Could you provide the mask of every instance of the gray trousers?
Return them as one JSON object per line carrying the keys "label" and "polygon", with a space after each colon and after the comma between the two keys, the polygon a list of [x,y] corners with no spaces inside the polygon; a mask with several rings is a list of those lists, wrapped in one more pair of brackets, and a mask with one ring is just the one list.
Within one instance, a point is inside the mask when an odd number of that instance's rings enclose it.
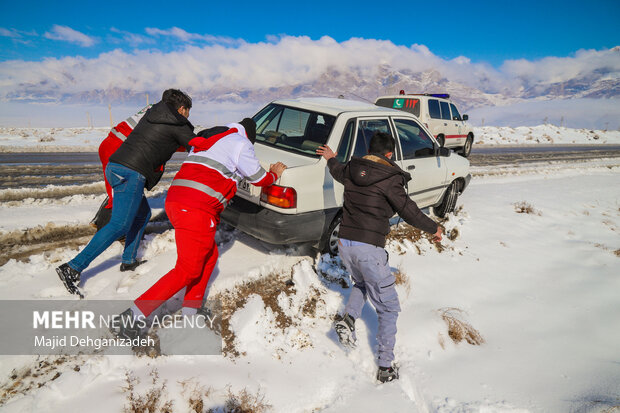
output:
{"label": "gray trousers", "polygon": [[395,277],[390,271],[387,252],[382,248],[367,244],[350,246],[339,244],[339,254],[345,266],[351,275],[354,284],[349,299],[344,311],[355,319],[359,318],[367,298],[368,298],[378,314],[378,331],[377,335],[378,349],[378,361],[380,367],[390,367],[394,358],[394,348],[397,329],[396,325],[398,314],[401,310],[395,286]]}

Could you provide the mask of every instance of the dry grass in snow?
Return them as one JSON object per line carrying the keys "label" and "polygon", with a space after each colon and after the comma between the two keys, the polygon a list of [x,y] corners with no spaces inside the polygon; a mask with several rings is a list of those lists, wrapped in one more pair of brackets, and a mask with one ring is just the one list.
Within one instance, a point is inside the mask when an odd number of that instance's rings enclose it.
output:
{"label": "dry grass in snow", "polygon": [[515,212],[535,215],[542,216],[542,212],[536,210],[533,206],[528,203],[524,201],[520,202],[514,204],[515,210]]}
{"label": "dry grass in snow", "polygon": [[221,303],[221,334],[223,342],[223,352],[225,356],[238,357],[242,355],[235,346],[235,334],[230,323],[230,319],[236,312],[244,307],[251,296],[258,295],[267,309],[271,310],[275,318],[275,326],[281,333],[290,327],[297,327],[302,318],[317,318],[317,307],[324,302],[321,296],[322,292],[315,286],[310,286],[308,290],[304,292],[303,301],[299,308],[299,314],[295,313],[295,309],[282,307],[284,301],[290,301],[298,292],[293,281],[293,272],[304,260],[292,266],[287,272],[279,271],[272,272],[258,279],[246,282],[233,288],[220,293],[213,298]]}
{"label": "dry grass in snow", "polygon": [[[473,326],[463,319],[464,311],[453,307],[448,308],[443,308],[438,311],[448,327],[448,336],[457,344],[464,340],[471,345],[482,345],[485,341],[481,334]],[[443,336],[440,335],[439,341],[443,349],[445,345],[443,340]]]}

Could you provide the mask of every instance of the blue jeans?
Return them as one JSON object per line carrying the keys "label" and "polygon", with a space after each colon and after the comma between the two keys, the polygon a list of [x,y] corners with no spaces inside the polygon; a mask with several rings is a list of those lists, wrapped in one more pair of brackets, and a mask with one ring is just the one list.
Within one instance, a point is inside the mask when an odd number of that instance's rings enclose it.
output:
{"label": "blue jeans", "polygon": [[378,362],[380,367],[390,367],[394,357],[393,348],[394,350],[398,314],[401,310],[395,286],[395,277],[391,272],[388,262],[388,254],[384,249],[373,245],[342,239],[339,245],[339,254],[345,266],[351,275],[354,284],[344,311],[357,320],[361,315],[362,309],[367,299],[372,303],[378,315],[378,330],[377,334],[378,350]]}
{"label": "blue jeans", "polygon": [[106,177],[113,190],[113,204],[110,222],[97,232],[85,248],[72,260],[68,263],[70,267],[80,272],[89,266],[91,262],[110,246],[116,240],[123,235],[126,236],[122,262],[129,265],[135,261],[138,247],[146,226],[151,216],[151,211],[144,193],[145,177],[138,172],[119,164],[110,162],[107,166],[105,171]]}

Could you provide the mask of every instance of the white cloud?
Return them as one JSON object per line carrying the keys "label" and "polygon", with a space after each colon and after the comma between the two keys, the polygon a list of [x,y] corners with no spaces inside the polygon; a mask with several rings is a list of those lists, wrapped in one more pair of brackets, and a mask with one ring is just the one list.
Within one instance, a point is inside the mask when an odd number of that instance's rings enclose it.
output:
{"label": "white cloud", "polygon": [[[485,63],[475,63],[463,56],[448,61],[435,55],[424,45],[401,46],[385,40],[354,38],[340,43],[326,36],[316,40],[305,37],[280,36],[256,43],[239,42],[233,46],[219,43],[204,45],[191,44],[172,52],[141,50],[130,52],[116,50],[102,54],[95,58],[76,57],[50,58],[38,62],[12,61],[0,62],[0,99],[18,99],[30,95],[50,95],[73,94],[120,89],[136,92],[162,90],[171,87],[187,89],[194,93],[220,88],[255,89],[295,85],[315,81],[329,69],[367,79],[375,79],[379,65],[386,64],[397,70],[408,70],[414,73],[435,70],[448,79],[492,94],[506,89],[515,90],[533,84],[553,82],[580,74],[595,74],[603,69],[614,79],[620,78],[620,51],[616,49],[597,51],[579,51],[572,56],[561,58],[547,58],[536,61],[507,61],[499,70]],[[210,36],[189,33],[179,28],[164,30],[150,28],[146,32],[152,36],[170,36],[182,42],[197,40],[205,41]]]}
{"label": "white cloud", "polygon": [[16,38],[20,38],[22,37],[20,33],[15,29],[8,29],[1,27],[0,28],[0,36],[5,37]]}
{"label": "white cloud", "polygon": [[50,39],[55,40],[66,41],[72,43],[76,43],[84,47],[88,47],[93,46],[96,42],[95,38],[89,36],[85,34],[75,30],[67,26],[53,25],[52,29],[44,34],[44,37]]}
{"label": "white cloud", "polygon": [[111,39],[112,42],[118,44],[124,43],[132,47],[136,47],[145,44],[151,44],[155,43],[154,39],[146,36],[125,31],[112,27],[110,30],[111,32],[121,36],[120,38],[115,37]]}
{"label": "white cloud", "polygon": [[15,39],[21,39],[25,37],[26,36],[35,36],[38,34],[34,31],[25,31],[12,28],[7,29],[7,28],[0,27],[0,36],[5,37],[9,37]]}
{"label": "white cloud", "polygon": [[580,50],[576,52],[574,56],[564,57],[546,57],[542,59],[534,61],[529,61],[524,59],[516,60],[508,60],[502,65],[501,70],[509,76],[519,78],[531,83],[553,83],[566,81],[579,76],[583,76],[601,70],[613,73],[616,79],[620,74],[620,48],[616,47],[611,49],[599,51],[595,50]]}
{"label": "white cloud", "polygon": [[172,27],[172,28],[163,30],[158,28],[146,28],[145,30],[148,35],[155,36],[172,37],[183,42],[188,43],[201,41],[209,43],[216,43],[230,45],[240,43],[241,41],[229,37],[221,36],[215,36],[207,34],[202,34],[190,33],[177,27]]}

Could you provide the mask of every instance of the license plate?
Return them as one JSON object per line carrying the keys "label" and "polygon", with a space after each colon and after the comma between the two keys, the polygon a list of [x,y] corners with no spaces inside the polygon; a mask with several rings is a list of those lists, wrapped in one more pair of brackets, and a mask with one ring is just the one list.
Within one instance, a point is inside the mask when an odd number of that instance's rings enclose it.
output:
{"label": "license plate", "polygon": [[251,184],[245,180],[241,180],[238,185],[238,189],[249,194],[251,193]]}

